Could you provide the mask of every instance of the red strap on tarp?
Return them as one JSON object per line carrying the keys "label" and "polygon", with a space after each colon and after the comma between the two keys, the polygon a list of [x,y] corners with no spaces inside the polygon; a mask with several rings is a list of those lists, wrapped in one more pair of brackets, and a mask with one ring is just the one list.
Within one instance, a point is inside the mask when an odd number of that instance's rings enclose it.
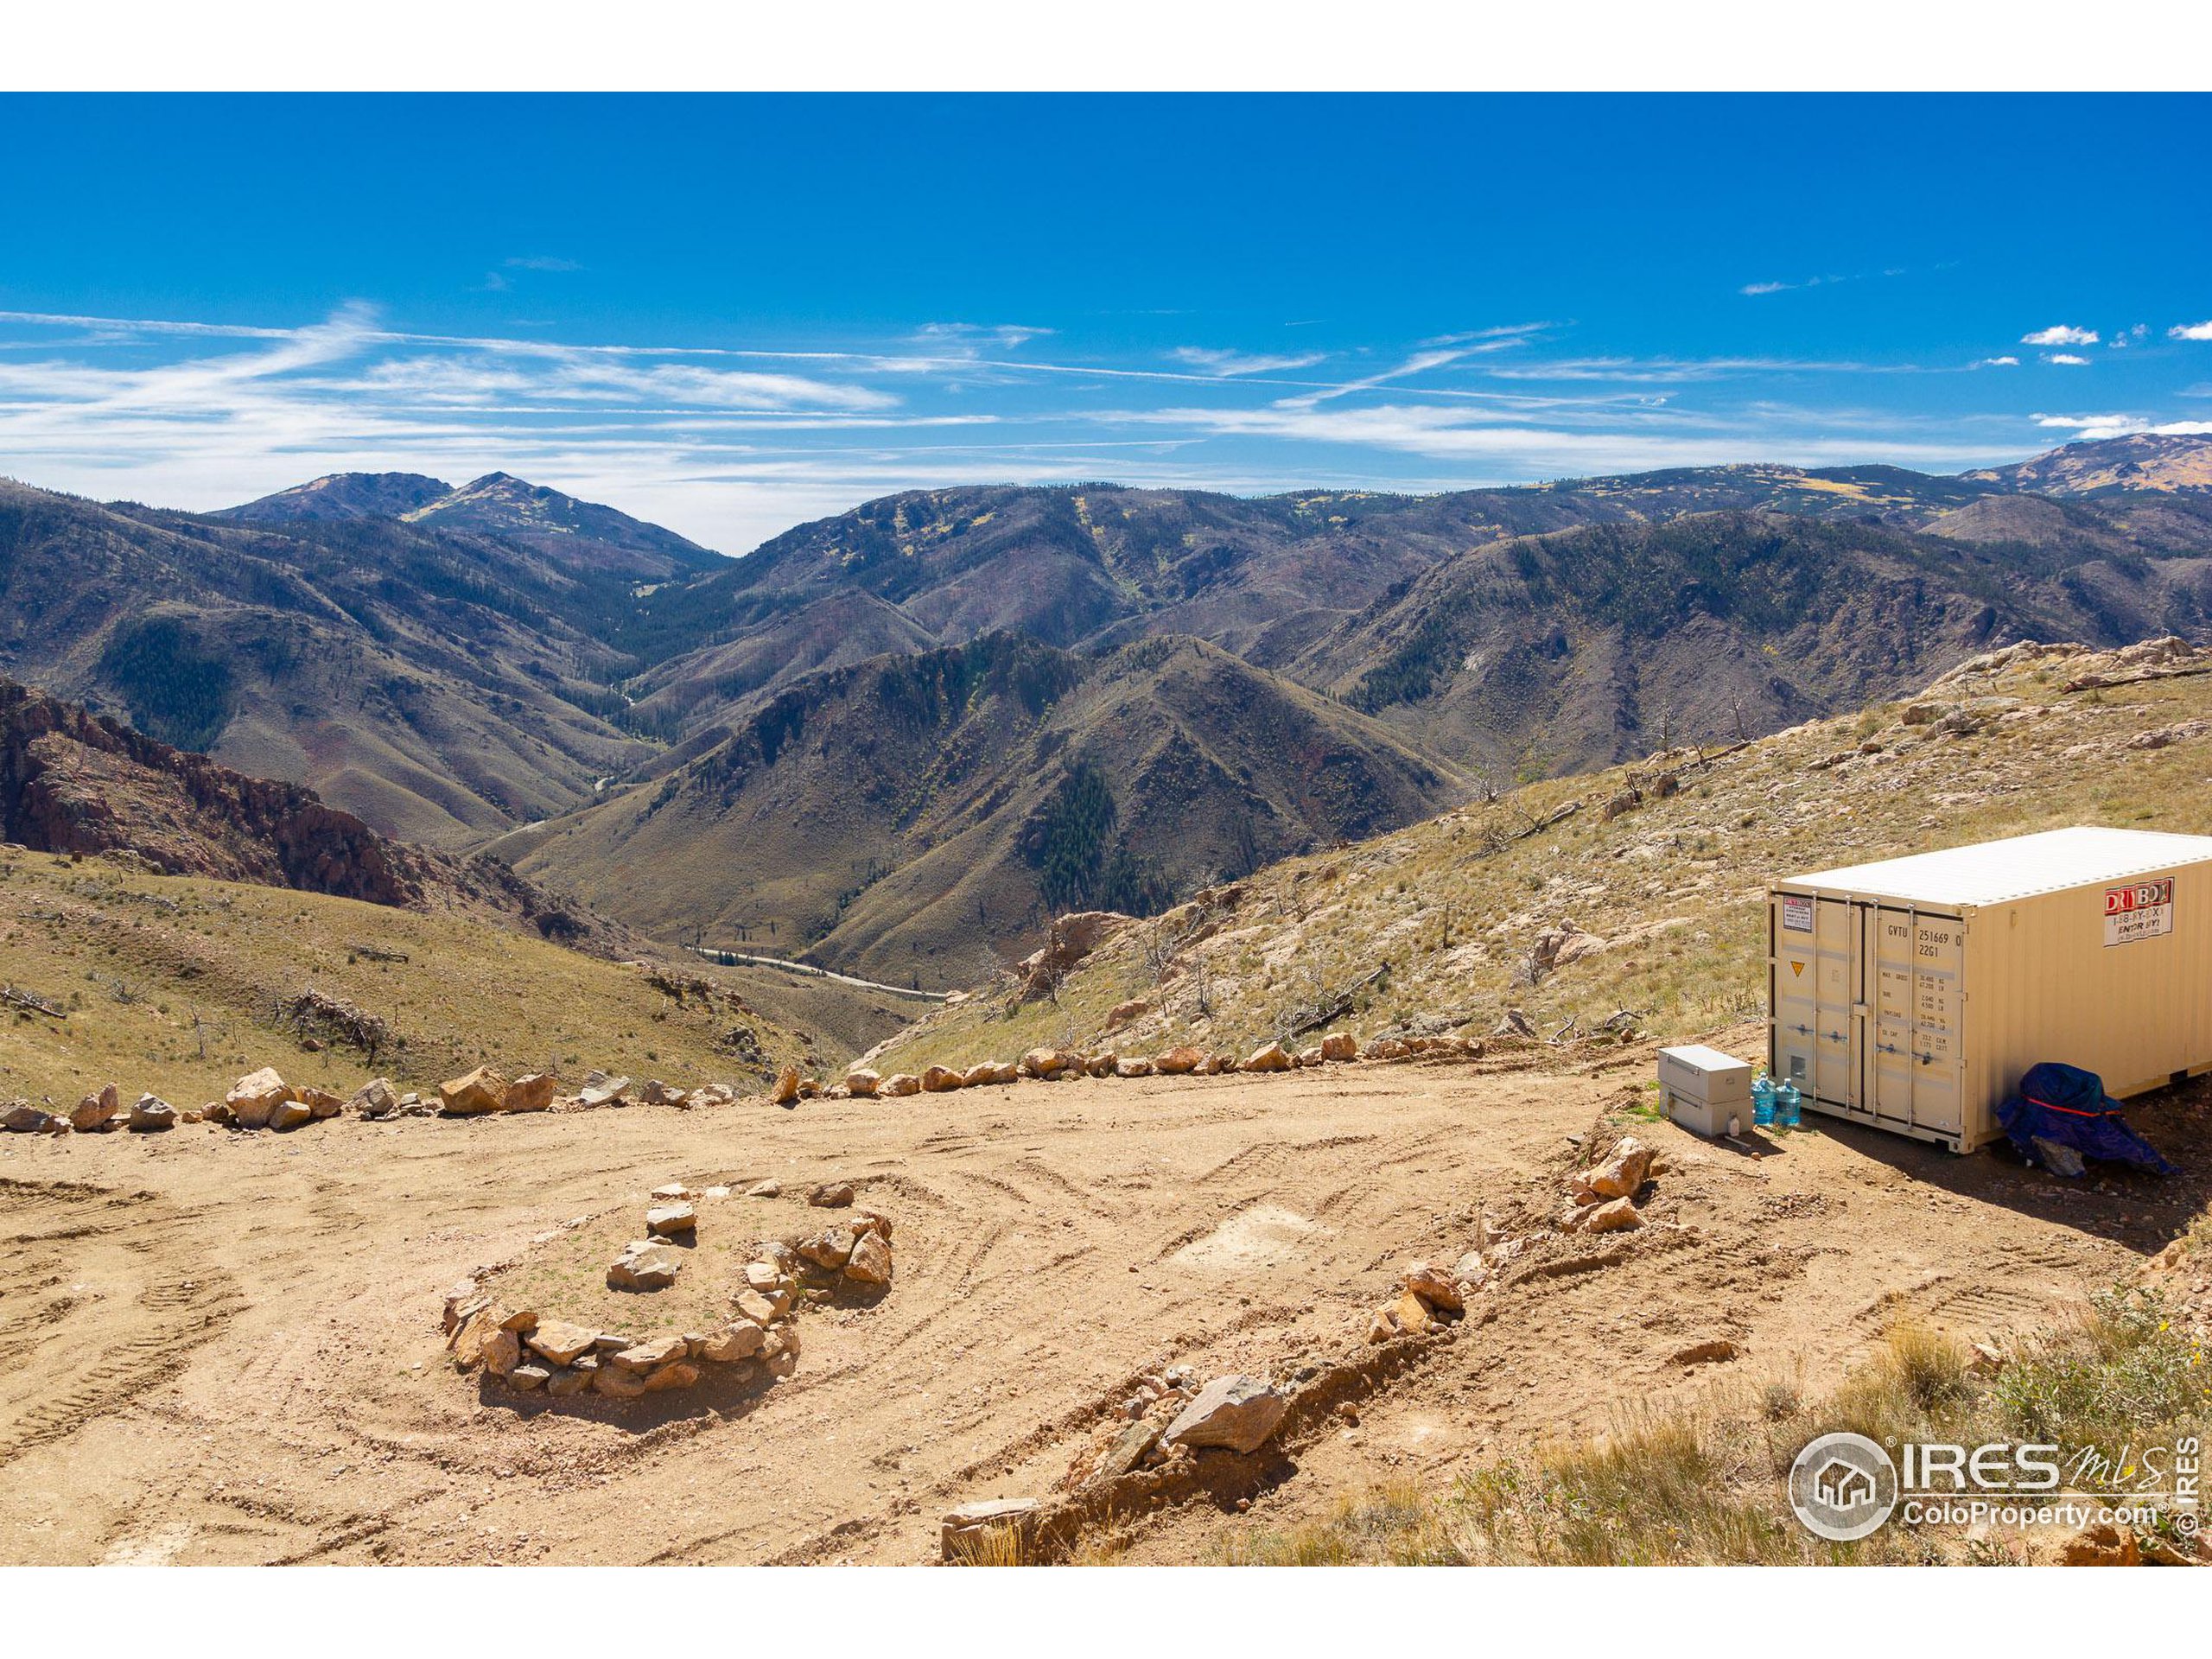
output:
{"label": "red strap on tarp", "polygon": [[2116,1109],[2093,1111],[2064,1107],[2023,1094],[2022,1098],[2047,1109],[2074,1116],[2097,1116],[2115,1115]]}

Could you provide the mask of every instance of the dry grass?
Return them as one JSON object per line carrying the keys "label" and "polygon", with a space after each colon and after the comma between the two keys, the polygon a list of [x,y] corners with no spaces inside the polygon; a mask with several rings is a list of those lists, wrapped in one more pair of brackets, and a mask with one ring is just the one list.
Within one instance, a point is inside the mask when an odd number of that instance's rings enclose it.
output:
{"label": "dry grass", "polygon": [[[244,1071],[274,1063],[288,1079],[347,1092],[374,1074],[420,1090],[487,1060],[515,1072],[552,1067],[572,1078],[592,1068],[688,1083],[715,1080],[755,1087],[762,1069],[743,1062],[728,1039],[745,1025],[771,1059],[796,1055],[801,1046],[785,1029],[740,1010],[728,995],[670,995],[641,967],[607,962],[493,925],[286,890],[144,874],[128,861],[69,859],[6,848],[0,857],[0,977],[67,1007],[67,1020],[0,1011],[0,1094],[68,1103],[113,1079],[130,1099],[144,1089],[188,1108],[217,1096]],[[376,1056],[336,1045],[312,1052],[275,1021],[277,1004],[311,986],[385,1019],[397,1040]]]}
{"label": "dry grass", "polygon": [[1866,1433],[1894,1448],[1905,1440],[1979,1444],[2018,1439],[2054,1440],[2063,1446],[2139,1447],[2212,1432],[2212,1367],[2151,1293],[2114,1289],[2053,1332],[2015,1345],[2012,1360],[1992,1378],[1973,1375],[1967,1353],[1948,1338],[1912,1324],[1892,1327],[1871,1358],[1827,1398],[1806,1408],[1789,1386],[1724,1389],[1687,1408],[1630,1407],[1601,1440],[1491,1465],[1441,1495],[1399,1485],[1344,1499],[1325,1518],[1284,1530],[1235,1533],[1220,1546],[1217,1559],[1230,1565],[1481,1564],[1873,1564],[1982,1559],[1993,1546],[1948,1531],[1892,1524],[1858,1544],[1825,1544],[1796,1524],[1787,1505],[1787,1474],[1798,1450],[1816,1435],[1843,1428]]}
{"label": "dry grass", "polygon": [[[915,1025],[886,1050],[887,1068],[1009,1058],[1039,1042],[1150,1052],[1181,1040],[1237,1050],[1282,1033],[1295,1010],[1387,963],[1389,970],[1339,1022],[1366,1036],[1405,1019],[1437,1018],[1486,1036],[1507,1006],[1525,1008],[1541,1032],[1590,1033],[1620,1008],[1653,1032],[1706,1033],[1760,1012],[1764,995],[1764,893],[1770,880],[1815,869],[2084,822],[2201,833],[2212,831],[2212,797],[2201,785],[2212,760],[2212,734],[2184,725],[2212,715],[2212,678],[2177,679],[2067,696],[2061,683],[2097,659],[2077,658],[2021,664],[1934,688],[1930,701],[1979,707],[1984,724],[1965,735],[1903,722],[1904,702],[1808,723],[1703,765],[1693,751],[1586,777],[1539,782],[1369,842],[1269,866],[1233,911],[1132,928],[1079,967],[1052,999],[1014,1002],[1010,981]],[[1526,964],[1537,934],[1570,922],[1606,941],[1605,948],[1530,984]],[[1602,807],[1631,780],[1670,770],[1681,786],[1605,822]],[[1108,1011],[1139,998],[1149,1011],[1108,1034]],[[1554,828],[1522,836],[1531,823],[1577,800],[1582,810]],[[2182,734],[2159,747],[2130,748],[2132,738],[2172,727]],[[1882,753],[1811,769],[1871,741]],[[1177,942],[1200,918],[1205,938]]]}

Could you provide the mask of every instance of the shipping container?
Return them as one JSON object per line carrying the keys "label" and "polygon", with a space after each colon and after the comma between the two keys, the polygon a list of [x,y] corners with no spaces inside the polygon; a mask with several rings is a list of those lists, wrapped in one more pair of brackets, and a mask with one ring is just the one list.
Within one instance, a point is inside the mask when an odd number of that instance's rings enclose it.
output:
{"label": "shipping container", "polygon": [[2212,1069],[2212,837],[2079,826],[1799,876],[1772,885],[1769,907],[1769,1065],[1777,1077],[1796,1083],[1807,1108],[1970,1152],[1999,1135],[1995,1112],[2031,1065],[2056,1060],[2099,1073],[2109,1094],[2120,1098]]}

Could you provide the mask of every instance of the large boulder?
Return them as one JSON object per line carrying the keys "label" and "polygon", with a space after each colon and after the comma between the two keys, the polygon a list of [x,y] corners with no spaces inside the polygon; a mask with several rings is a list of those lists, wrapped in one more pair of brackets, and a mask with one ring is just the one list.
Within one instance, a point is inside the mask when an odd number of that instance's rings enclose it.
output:
{"label": "large boulder", "polygon": [[1643,1225],[1643,1221],[1631,1199],[1623,1197],[1601,1205],[1589,1212],[1582,1226],[1589,1232],[1597,1233],[1637,1229]]}
{"label": "large boulder", "polygon": [[931,1092],[944,1092],[956,1090],[966,1085],[965,1073],[939,1065],[931,1065],[921,1076],[921,1089]]}
{"label": "large boulder", "polygon": [[70,1115],[72,1128],[80,1133],[105,1131],[123,1115],[118,1085],[110,1082],[98,1094],[85,1096]]}
{"label": "large boulder", "polygon": [[49,1131],[57,1120],[50,1114],[25,1102],[19,1101],[8,1107],[3,1116],[0,1116],[0,1127],[15,1133],[41,1133]]}
{"label": "large boulder", "polygon": [[1279,1072],[1291,1069],[1294,1062],[1281,1042],[1269,1042],[1255,1051],[1241,1063],[1238,1069],[1243,1072],[1261,1073]]}
{"label": "large boulder", "polygon": [[647,1210],[645,1218],[649,1232],[671,1237],[683,1233],[696,1232],[697,1218],[696,1207],[689,1202],[660,1205]]}
{"label": "large boulder", "polygon": [[1324,1059],[1332,1063],[1348,1062],[1357,1058],[1357,1046],[1355,1039],[1348,1033],[1334,1032],[1325,1034],[1319,1047]]}
{"label": "large boulder", "polygon": [[1033,1077],[1052,1078],[1071,1068],[1080,1068],[1080,1058],[1058,1048],[1041,1047],[1033,1049],[1025,1053],[1017,1064],[1021,1073]]}
{"label": "large boulder", "polygon": [[274,1131],[289,1131],[315,1120],[315,1114],[313,1108],[304,1101],[288,1099],[273,1105],[266,1126]]}
{"label": "large boulder", "polygon": [[789,1107],[796,1104],[800,1096],[801,1079],[798,1067],[788,1063],[780,1071],[771,1094],[772,1102],[777,1105]]}
{"label": "large boulder", "polygon": [[389,1079],[378,1077],[366,1084],[355,1092],[348,1103],[355,1114],[366,1118],[380,1118],[390,1115],[399,1108],[399,1095]]}
{"label": "large boulder", "polygon": [[440,1084],[438,1090],[442,1111],[452,1116],[474,1116],[495,1113],[504,1109],[508,1083],[503,1075],[490,1066],[480,1066],[460,1077]]}
{"label": "large boulder", "polygon": [[527,1112],[545,1110],[550,1107],[558,1089],[557,1078],[550,1073],[532,1073],[516,1079],[506,1087],[502,1099],[502,1109],[510,1112]]}
{"label": "large boulder", "polygon": [[176,1108],[149,1093],[143,1095],[131,1109],[129,1118],[129,1128],[142,1133],[167,1130],[174,1126],[177,1120]]}
{"label": "large boulder", "polygon": [[264,1068],[239,1079],[226,1094],[224,1103],[231,1123],[246,1129],[265,1129],[276,1106],[293,1098],[291,1090],[274,1068]]}
{"label": "large boulder", "polygon": [[1287,1398],[1258,1378],[1239,1375],[1213,1379],[1173,1420],[1161,1437],[1164,1446],[1224,1446],[1240,1453],[1250,1453],[1273,1434],[1288,1409]]}
{"label": "large boulder", "polygon": [[818,1184],[810,1190],[806,1196],[806,1202],[810,1206],[825,1208],[843,1208],[850,1205],[855,1202],[855,1192],[853,1183],[843,1179]]}
{"label": "large boulder", "polygon": [[1157,1072],[1166,1075],[1182,1075],[1195,1072],[1205,1058],[1205,1052],[1197,1046],[1187,1045],[1179,1045],[1170,1048],[1154,1058],[1152,1065]]}
{"label": "large boulder", "polygon": [[887,1097],[902,1097],[921,1092],[921,1081],[917,1076],[902,1072],[893,1074],[883,1080],[880,1093]]}
{"label": "large boulder", "polygon": [[880,1074],[868,1068],[856,1067],[849,1071],[844,1080],[846,1088],[850,1096],[857,1098],[871,1098],[876,1096],[882,1082]]}
{"label": "large boulder", "polygon": [[1131,918],[1112,912],[1089,912],[1064,914],[1048,925],[1046,945],[1016,965],[1022,976],[1022,995],[1025,999],[1052,992],[1068,971],[1104,941],[1129,924]]}
{"label": "large boulder", "polygon": [[665,1335],[645,1340],[607,1356],[607,1363],[618,1368],[637,1373],[650,1373],[668,1363],[688,1357],[688,1344],[683,1336]]}
{"label": "large boulder", "polygon": [[1433,1306],[1455,1312],[1463,1309],[1464,1300],[1459,1274],[1427,1261],[1415,1261],[1407,1266],[1402,1277],[1404,1288]]}

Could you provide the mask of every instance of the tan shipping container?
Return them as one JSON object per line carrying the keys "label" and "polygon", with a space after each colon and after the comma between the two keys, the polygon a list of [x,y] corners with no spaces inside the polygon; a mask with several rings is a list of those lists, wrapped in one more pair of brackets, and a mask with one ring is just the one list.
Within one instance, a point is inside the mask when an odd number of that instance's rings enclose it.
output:
{"label": "tan shipping container", "polygon": [[1970,1152],[1999,1135],[1995,1111],[2032,1064],[2056,1060],[2099,1073],[2109,1094],[2120,1098],[2212,1069],[2212,837],[2080,826],[1803,875],[1774,884],[1770,893],[1770,1065],[1776,1077],[1797,1083],[1806,1108]]}

